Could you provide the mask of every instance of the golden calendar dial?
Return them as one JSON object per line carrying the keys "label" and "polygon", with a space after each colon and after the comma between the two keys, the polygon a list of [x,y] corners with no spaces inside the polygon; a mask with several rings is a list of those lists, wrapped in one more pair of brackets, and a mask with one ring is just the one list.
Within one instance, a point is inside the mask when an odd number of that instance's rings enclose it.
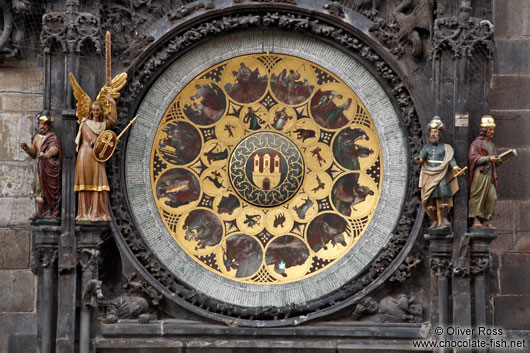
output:
{"label": "golden calendar dial", "polygon": [[151,152],[150,172],[152,189],[158,211],[169,233],[190,258],[212,272],[229,279],[246,283],[271,285],[296,281],[313,275],[331,266],[352,248],[363,235],[376,209],[381,191],[382,170],[380,141],[371,117],[357,95],[334,74],[315,64],[294,56],[275,54],[252,54],[233,58],[209,68],[186,85],[172,101],[158,126]]}

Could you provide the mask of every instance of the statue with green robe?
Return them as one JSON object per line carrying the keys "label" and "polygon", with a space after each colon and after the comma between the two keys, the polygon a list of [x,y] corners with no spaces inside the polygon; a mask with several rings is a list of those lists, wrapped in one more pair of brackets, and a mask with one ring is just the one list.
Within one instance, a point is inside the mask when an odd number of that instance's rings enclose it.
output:
{"label": "statue with green robe", "polygon": [[469,218],[473,218],[473,227],[487,227],[493,229],[497,229],[489,222],[493,217],[495,204],[497,200],[497,185],[498,179],[496,169],[496,164],[501,163],[501,159],[496,153],[496,148],[492,141],[496,127],[493,117],[489,115],[486,115],[481,118],[481,129],[479,135],[471,144],[468,152],[469,174],[468,184],[469,186]]}
{"label": "statue with green robe", "polygon": [[451,145],[447,144],[441,143],[441,133],[445,127],[439,116],[435,116],[429,124],[429,139],[420,152],[419,156],[414,157],[415,162],[421,165],[421,171],[419,183],[419,187],[421,191],[422,205],[431,222],[429,229],[440,228],[449,228],[451,224],[448,219],[448,215],[450,210],[453,205],[452,198],[454,194],[458,191],[458,184],[456,178],[451,178],[454,174],[458,173],[461,169],[457,164],[454,158],[454,151]]}

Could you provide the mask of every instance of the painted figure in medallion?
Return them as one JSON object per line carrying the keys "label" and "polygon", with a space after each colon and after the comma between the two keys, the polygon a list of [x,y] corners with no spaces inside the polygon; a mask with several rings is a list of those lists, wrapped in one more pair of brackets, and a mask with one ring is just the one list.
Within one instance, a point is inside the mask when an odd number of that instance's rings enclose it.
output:
{"label": "painted figure in medallion", "polygon": [[232,270],[236,270],[235,277],[238,278],[242,278],[250,276],[258,270],[262,263],[263,253],[257,241],[248,235],[242,234],[237,234],[227,239],[226,244],[226,248],[222,247],[223,255],[223,262],[227,271]]}
{"label": "painted figure in medallion", "polygon": [[448,144],[441,143],[441,133],[445,127],[439,116],[435,116],[429,124],[429,141],[425,144],[420,152],[419,156],[414,157],[415,162],[422,165],[419,183],[419,187],[421,191],[422,205],[431,222],[429,229],[450,227],[451,224],[448,219],[448,215],[452,204],[452,197],[458,190],[458,183],[453,173],[458,173],[461,169],[457,164],[454,158],[454,149]]}
{"label": "painted figure in medallion", "polygon": [[58,136],[52,129],[52,124],[55,119],[45,112],[37,114],[38,126],[38,134],[34,136],[31,146],[23,142],[20,147],[33,159],[38,158],[37,169],[37,174],[34,185],[34,193],[36,205],[36,213],[30,218],[31,220],[43,218],[59,220],[60,216],[61,192],[61,167],[62,157],[61,142]]}
{"label": "painted figure in medallion", "polygon": [[357,128],[346,128],[339,133],[333,145],[333,150],[336,160],[344,167],[351,170],[359,170],[360,168],[359,158],[365,158],[374,153],[373,150],[358,143],[361,140],[369,140],[369,137],[363,129]]}
{"label": "painted figure in medallion", "polygon": [[325,90],[327,91],[318,90],[313,97],[311,101],[311,112],[316,122],[324,128],[332,128],[332,129],[341,127],[348,123],[348,120],[345,114],[350,108],[353,102],[352,98],[348,98],[343,103],[339,103],[341,99],[346,99],[342,95],[332,90]]}
{"label": "painted figure in medallion", "polygon": [[314,86],[310,85],[308,78],[303,78],[299,70],[306,67],[304,63],[301,67],[296,70],[290,69],[288,74],[287,69],[283,69],[278,75],[274,74],[271,77],[271,89],[278,99],[284,103],[292,105],[293,104],[298,104],[306,100],[311,94],[313,92]]}
{"label": "painted figure in medallion", "polygon": [[75,140],[76,144],[77,158],[75,172],[75,182],[74,189],[78,194],[78,207],[76,221],[107,222],[111,220],[108,205],[108,194],[110,190],[104,164],[96,159],[93,150],[98,136],[117,122],[117,114],[115,98],[119,98],[119,90],[125,85],[127,76],[125,73],[118,75],[107,85],[102,88],[94,103],[83,90],[71,72],[70,79],[77,103],[77,115],[80,126]]}
{"label": "painted figure in medallion", "polygon": [[184,113],[195,123],[201,125],[209,125],[218,121],[224,114],[226,107],[226,101],[225,96],[220,87],[212,83],[207,84],[196,84],[195,86],[196,94],[190,98],[191,104],[184,104]]}
{"label": "painted figure in medallion", "polygon": [[251,70],[244,62],[240,62],[240,67],[238,71],[233,71],[232,73],[236,83],[227,83],[224,88],[231,98],[240,103],[250,103],[260,98],[266,90],[268,78],[267,75],[260,76],[258,68]]}
{"label": "painted figure in medallion", "polygon": [[480,131],[479,135],[470,145],[468,154],[469,172],[468,180],[469,190],[469,218],[473,218],[473,227],[479,227],[484,226],[492,229],[496,229],[490,222],[493,216],[495,206],[497,199],[497,192],[498,178],[496,170],[496,164],[501,163],[501,159],[496,153],[496,148],[492,141],[495,131],[495,123],[493,117],[489,115],[486,115],[481,118]]}

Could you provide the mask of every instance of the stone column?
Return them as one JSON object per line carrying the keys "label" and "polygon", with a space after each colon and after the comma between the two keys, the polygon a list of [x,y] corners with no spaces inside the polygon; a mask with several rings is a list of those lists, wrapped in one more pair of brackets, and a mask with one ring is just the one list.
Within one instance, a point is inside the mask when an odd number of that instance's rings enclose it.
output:
{"label": "stone column", "polygon": [[77,226],[76,230],[78,246],[78,257],[81,268],[81,310],[80,317],[79,350],[80,353],[87,353],[91,352],[90,345],[90,340],[92,333],[93,309],[97,307],[96,296],[101,296],[100,285],[98,278],[99,250],[99,244],[101,239],[100,234],[104,231],[107,226],[106,224],[94,224],[88,225]]}
{"label": "stone column", "polygon": [[37,310],[38,314],[37,333],[38,344],[40,349],[40,353],[52,353],[55,339],[54,324],[56,314],[55,311],[56,307],[54,301],[58,251],[57,247],[60,230],[60,226],[38,226],[33,226],[32,232],[33,244],[32,271],[38,276],[37,299]]}
{"label": "stone column", "polygon": [[[470,272],[473,284],[475,301],[474,305],[475,319],[475,327],[477,334],[477,338],[488,340],[489,336],[481,335],[480,328],[487,327],[490,323],[488,320],[489,296],[489,291],[486,284],[486,277],[491,267],[491,254],[490,256],[491,242],[497,237],[493,229],[481,227],[472,228],[469,234],[470,240]],[[485,353],[489,350],[484,348],[482,349],[477,349],[477,353]]]}
{"label": "stone column", "polygon": [[[450,284],[451,270],[451,261],[453,242],[453,234],[449,232],[442,232],[434,230],[429,233],[424,235],[425,239],[429,241],[430,262],[430,266],[432,273],[437,279],[437,297],[438,322],[433,324],[434,327],[443,327],[443,334],[436,337],[440,340],[447,340],[446,328],[450,322],[449,311]],[[447,352],[450,350],[441,348],[439,352]]]}

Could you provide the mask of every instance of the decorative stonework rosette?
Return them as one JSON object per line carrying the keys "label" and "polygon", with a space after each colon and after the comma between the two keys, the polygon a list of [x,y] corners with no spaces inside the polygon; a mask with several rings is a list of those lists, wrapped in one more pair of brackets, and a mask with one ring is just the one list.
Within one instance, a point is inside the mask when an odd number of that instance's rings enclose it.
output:
{"label": "decorative stonework rosette", "polygon": [[381,144],[372,118],[356,93],[331,72],[316,64],[298,57],[279,54],[248,54],[221,62],[200,73],[181,90],[169,105],[157,128],[151,152],[150,172],[153,195],[159,215],[171,236],[188,257],[216,275],[235,281],[260,285],[272,285],[302,280],[329,268],[361,239],[376,209],[382,186]]}

